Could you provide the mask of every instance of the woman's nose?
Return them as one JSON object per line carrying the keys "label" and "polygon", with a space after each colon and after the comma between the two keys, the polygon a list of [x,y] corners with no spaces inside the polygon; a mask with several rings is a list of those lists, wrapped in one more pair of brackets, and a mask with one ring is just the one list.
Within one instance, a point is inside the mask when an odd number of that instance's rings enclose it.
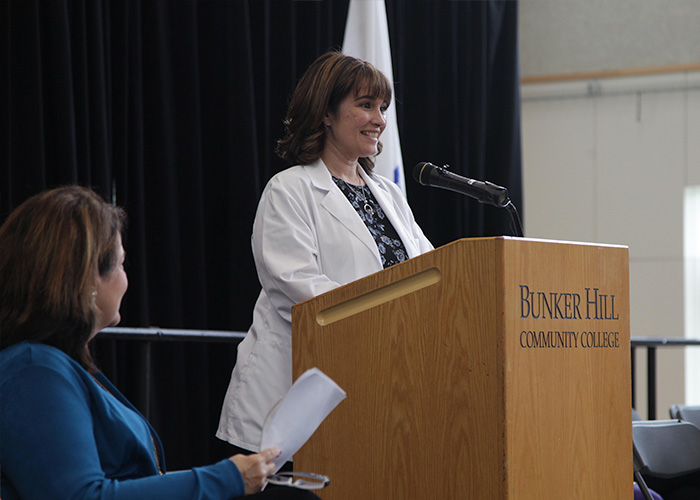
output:
{"label": "woman's nose", "polygon": [[377,109],[373,115],[373,121],[383,127],[385,126],[387,122],[386,117],[386,113],[380,109]]}

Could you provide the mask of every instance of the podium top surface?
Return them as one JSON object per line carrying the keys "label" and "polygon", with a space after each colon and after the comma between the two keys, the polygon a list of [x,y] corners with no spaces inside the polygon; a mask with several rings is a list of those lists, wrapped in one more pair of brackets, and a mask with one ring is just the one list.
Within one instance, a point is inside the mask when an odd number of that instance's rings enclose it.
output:
{"label": "podium top surface", "polygon": [[575,245],[577,245],[613,248],[629,248],[628,245],[607,243],[587,242],[568,240],[560,240],[544,238],[518,237],[512,236],[496,236],[492,237],[462,238],[454,241],[459,241],[470,240],[474,241],[479,240],[493,240],[502,239],[508,241],[514,241],[531,242]]}

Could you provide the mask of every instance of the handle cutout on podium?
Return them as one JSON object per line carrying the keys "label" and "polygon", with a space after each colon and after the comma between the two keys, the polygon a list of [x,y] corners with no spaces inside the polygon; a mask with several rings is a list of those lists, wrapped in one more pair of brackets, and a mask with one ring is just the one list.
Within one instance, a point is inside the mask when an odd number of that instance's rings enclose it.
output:
{"label": "handle cutout on podium", "polygon": [[372,308],[399,298],[437,283],[441,280],[441,271],[434,267],[411,276],[333,306],[320,311],[316,315],[316,320],[319,325],[325,326]]}

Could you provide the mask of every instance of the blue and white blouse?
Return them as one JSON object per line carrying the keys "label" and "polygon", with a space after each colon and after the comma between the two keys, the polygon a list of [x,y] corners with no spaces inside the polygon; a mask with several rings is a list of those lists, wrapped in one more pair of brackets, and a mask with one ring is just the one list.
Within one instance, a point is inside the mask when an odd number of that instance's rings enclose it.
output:
{"label": "blue and white blouse", "polygon": [[408,255],[404,245],[393,226],[367,186],[358,186],[350,184],[339,178],[332,177],[335,183],[345,195],[369,230],[377,245],[383,267],[386,268],[408,259]]}

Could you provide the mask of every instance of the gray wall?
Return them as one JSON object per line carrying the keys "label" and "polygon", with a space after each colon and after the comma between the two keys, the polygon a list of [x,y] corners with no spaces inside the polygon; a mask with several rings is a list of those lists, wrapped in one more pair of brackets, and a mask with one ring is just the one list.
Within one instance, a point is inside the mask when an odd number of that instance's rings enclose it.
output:
{"label": "gray wall", "polygon": [[523,77],[557,74],[608,71],[623,69],[694,64],[700,63],[700,0],[520,0],[519,17],[520,21],[521,72]]}

